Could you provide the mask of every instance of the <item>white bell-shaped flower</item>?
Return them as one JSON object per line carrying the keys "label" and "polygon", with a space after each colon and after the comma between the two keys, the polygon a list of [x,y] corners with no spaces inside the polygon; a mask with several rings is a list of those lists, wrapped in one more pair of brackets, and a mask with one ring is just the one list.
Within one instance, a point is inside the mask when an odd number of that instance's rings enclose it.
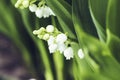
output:
{"label": "white bell-shaped flower", "polygon": [[78,55],[80,59],[83,59],[84,58],[84,54],[82,50],[83,49],[79,49],[78,51]]}
{"label": "white bell-shaped flower", "polygon": [[54,53],[57,49],[57,44],[51,44],[49,47],[49,49],[50,53]]}
{"label": "white bell-shaped flower", "polygon": [[61,33],[62,34],[58,34],[56,38],[56,42],[59,43],[63,43],[67,40],[67,36],[65,34]]}
{"label": "white bell-shaped flower", "polygon": [[54,44],[55,40],[55,37],[52,36],[51,35],[47,41],[48,45]]}
{"label": "white bell-shaped flower", "polygon": [[64,51],[67,47],[64,43],[59,43],[57,44],[58,46],[57,50],[61,52],[59,53],[63,53]]}
{"label": "white bell-shaped flower", "polygon": [[38,18],[42,18],[43,17],[43,13],[44,9],[43,7],[38,7],[36,11],[35,12],[35,13]]}
{"label": "white bell-shaped flower", "polygon": [[36,4],[32,4],[29,6],[29,10],[32,12],[35,12],[37,9],[37,5]]}
{"label": "white bell-shaped flower", "polygon": [[70,59],[74,57],[72,56],[74,56],[72,47],[69,47],[64,50],[64,55],[66,58],[66,60],[70,60]]}
{"label": "white bell-shaped flower", "polygon": [[43,17],[46,18],[50,16],[50,14],[49,7],[45,6],[43,6]]}
{"label": "white bell-shaped flower", "polygon": [[54,26],[53,25],[49,25],[46,27],[46,31],[49,32],[54,32]]}

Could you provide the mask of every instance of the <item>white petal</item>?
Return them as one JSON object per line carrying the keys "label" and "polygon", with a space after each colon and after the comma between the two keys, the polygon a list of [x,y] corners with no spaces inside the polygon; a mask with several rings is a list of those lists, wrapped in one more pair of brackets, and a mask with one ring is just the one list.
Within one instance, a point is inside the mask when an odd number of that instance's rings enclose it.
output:
{"label": "white petal", "polygon": [[73,49],[71,47],[67,47],[69,48],[66,48],[64,52],[64,56],[66,57],[66,60],[71,60],[69,59],[73,58],[74,54],[73,53]]}
{"label": "white petal", "polygon": [[67,36],[65,34],[61,33],[62,34],[58,34],[56,38],[56,42],[59,43],[63,43],[67,40]]}
{"label": "white petal", "polygon": [[59,53],[63,53],[63,51],[68,47],[63,43],[58,43],[57,46],[58,44],[58,50],[61,52]]}
{"label": "white petal", "polygon": [[43,14],[43,7],[41,7],[37,8],[37,10],[35,12],[35,13],[38,18],[42,18]]}
{"label": "white petal", "polygon": [[49,47],[49,49],[50,53],[54,53],[57,49],[57,44],[51,44]]}
{"label": "white petal", "polygon": [[49,10],[47,6],[43,6],[43,17],[45,18],[49,17],[50,14]]}
{"label": "white petal", "polygon": [[54,44],[55,40],[55,37],[52,36],[51,35],[47,41],[48,45]]}
{"label": "white petal", "polygon": [[33,4],[32,3],[29,7],[29,9],[31,12],[35,12],[37,9],[37,5]]}
{"label": "white petal", "polygon": [[53,25],[49,25],[46,27],[46,31],[49,32],[53,32],[54,30],[54,26]]}
{"label": "white petal", "polygon": [[83,59],[84,58],[84,54],[82,50],[83,49],[79,49],[78,51],[78,55],[80,59]]}

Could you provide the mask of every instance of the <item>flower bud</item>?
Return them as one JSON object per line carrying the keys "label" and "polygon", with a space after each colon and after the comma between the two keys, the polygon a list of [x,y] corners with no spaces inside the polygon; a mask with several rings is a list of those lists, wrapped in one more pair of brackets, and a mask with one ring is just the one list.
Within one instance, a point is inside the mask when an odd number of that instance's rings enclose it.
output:
{"label": "flower bud", "polygon": [[17,0],[16,4],[15,5],[16,9],[17,8],[22,4],[23,0]]}
{"label": "flower bud", "polygon": [[22,3],[23,7],[26,8],[29,6],[29,0],[24,0]]}
{"label": "flower bud", "polygon": [[43,39],[43,35],[38,35],[36,36],[40,39]]}
{"label": "flower bud", "polygon": [[46,28],[47,33],[48,32],[52,32],[50,33],[54,32],[54,26],[52,25],[48,25]]}
{"label": "flower bud", "polygon": [[38,30],[34,30],[33,33],[35,35],[39,34],[38,33]]}
{"label": "flower bud", "polygon": [[43,37],[44,40],[48,40],[50,35],[49,34],[45,34]]}
{"label": "flower bud", "polygon": [[83,49],[79,49],[78,51],[78,55],[80,59],[83,59],[84,58],[84,54],[82,50]]}

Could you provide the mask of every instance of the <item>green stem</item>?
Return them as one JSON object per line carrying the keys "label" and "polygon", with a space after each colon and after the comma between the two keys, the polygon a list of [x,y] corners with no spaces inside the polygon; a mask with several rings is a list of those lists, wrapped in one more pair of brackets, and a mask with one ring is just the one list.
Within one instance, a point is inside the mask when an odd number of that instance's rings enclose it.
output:
{"label": "green stem", "polygon": [[47,55],[47,52],[45,46],[41,40],[39,40],[38,42],[37,40],[37,45],[39,49],[40,54],[44,64],[45,68],[45,76],[46,80],[54,80],[53,74],[51,68],[49,59]]}

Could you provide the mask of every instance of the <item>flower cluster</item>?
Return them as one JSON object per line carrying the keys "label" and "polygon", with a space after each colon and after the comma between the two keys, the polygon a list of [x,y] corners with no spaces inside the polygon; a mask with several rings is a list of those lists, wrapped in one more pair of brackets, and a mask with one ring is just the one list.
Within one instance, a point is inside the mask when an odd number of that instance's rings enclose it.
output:
{"label": "flower cluster", "polygon": [[[73,58],[74,54],[73,55],[74,51],[73,49],[70,45],[70,41],[68,39],[67,35],[57,30],[57,28],[56,28],[52,25],[48,25],[46,28],[42,27],[40,29],[32,31],[34,32],[32,33],[38,36],[38,38],[45,40],[46,42],[47,40],[48,46],[48,50],[49,48],[50,53],[54,53],[54,52],[58,51],[62,54],[63,52],[63,54],[66,58],[66,60],[71,60],[69,59]],[[84,58],[84,55],[81,48],[78,52],[78,55],[81,59]]]}
{"label": "flower cluster", "polygon": [[73,58],[73,51],[72,47],[68,46],[67,42],[68,38],[66,34],[62,33],[56,29],[53,25],[48,25],[46,28],[46,29],[42,27],[38,30],[34,30],[33,33],[34,34],[38,36],[39,38],[47,41],[49,47],[48,48],[50,52],[51,53],[55,53],[53,52],[59,51],[62,55],[62,52],[68,61],[70,58]]}
{"label": "flower cluster", "polygon": [[36,17],[40,18],[44,17],[42,18],[46,18],[52,15],[55,16],[54,12],[50,9],[51,8],[47,6],[44,0],[41,1],[37,4],[39,5],[33,4],[37,1],[35,0],[18,0],[15,5],[16,8],[22,8],[20,9],[28,8],[29,6],[29,10],[32,12],[35,12]]}
{"label": "flower cluster", "polygon": [[53,12],[48,6],[44,5],[40,7],[36,7],[38,6],[36,4],[32,4],[29,6],[29,10],[32,12],[36,12],[35,13],[38,18],[43,18],[41,17],[45,18],[49,17],[51,15],[55,16],[55,14]]}

